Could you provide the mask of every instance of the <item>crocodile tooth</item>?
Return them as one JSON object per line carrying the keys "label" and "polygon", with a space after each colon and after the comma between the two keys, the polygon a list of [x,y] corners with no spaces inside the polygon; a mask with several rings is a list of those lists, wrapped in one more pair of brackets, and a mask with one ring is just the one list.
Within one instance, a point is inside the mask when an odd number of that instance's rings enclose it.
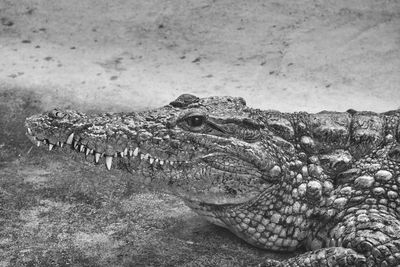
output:
{"label": "crocodile tooth", "polygon": [[133,151],[131,150],[129,150],[129,156],[132,157],[133,155]]}
{"label": "crocodile tooth", "polygon": [[80,145],[80,152],[84,152],[84,145]]}
{"label": "crocodile tooth", "polygon": [[160,165],[164,165],[164,160],[160,160]]}
{"label": "crocodile tooth", "polygon": [[37,141],[36,145],[39,147],[41,145],[41,141]]}
{"label": "crocodile tooth", "polygon": [[140,148],[136,147],[133,153],[133,154],[135,157],[138,156],[139,150],[139,149]]}
{"label": "crocodile tooth", "polygon": [[124,152],[120,152],[120,156],[123,158],[125,156]]}
{"label": "crocodile tooth", "polygon": [[61,142],[58,141],[56,144],[58,146],[60,146]]}
{"label": "crocodile tooth", "polygon": [[101,154],[97,152],[95,154],[95,163],[98,163],[100,158],[100,156]]}
{"label": "crocodile tooth", "polygon": [[158,165],[159,160],[157,157],[155,160],[156,165],[157,163]]}
{"label": "crocodile tooth", "polygon": [[72,144],[74,135],[74,133],[71,133],[67,139],[66,143],[68,144]]}
{"label": "crocodile tooth", "polygon": [[123,152],[123,155],[126,156],[128,155],[128,148],[125,148]]}
{"label": "crocodile tooth", "polygon": [[149,161],[151,165],[152,164],[154,163],[154,158],[150,157]]}
{"label": "crocodile tooth", "polygon": [[114,157],[118,158],[116,157],[118,157],[118,152],[115,152]]}
{"label": "crocodile tooth", "polygon": [[86,148],[85,156],[86,155],[87,157],[90,152],[90,149],[88,148]]}
{"label": "crocodile tooth", "polygon": [[28,133],[31,135],[32,135],[32,132],[30,128],[27,128]]}
{"label": "crocodile tooth", "polygon": [[64,142],[60,142],[60,145],[58,145],[62,148],[64,146]]}
{"label": "crocodile tooth", "polygon": [[53,148],[54,146],[54,145],[50,143],[49,142],[48,148],[50,152]]}
{"label": "crocodile tooth", "polygon": [[113,157],[111,156],[106,156],[105,161],[107,169],[109,170],[111,169],[112,161]]}
{"label": "crocodile tooth", "polygon": [[174,161],[171,161],[169,162],[171,166],[174,165]]}
{"label": "crocodile tooth", "polygon": [[144,154],[141,154],[140,157],[141,160],[143,160],[145,156]]}

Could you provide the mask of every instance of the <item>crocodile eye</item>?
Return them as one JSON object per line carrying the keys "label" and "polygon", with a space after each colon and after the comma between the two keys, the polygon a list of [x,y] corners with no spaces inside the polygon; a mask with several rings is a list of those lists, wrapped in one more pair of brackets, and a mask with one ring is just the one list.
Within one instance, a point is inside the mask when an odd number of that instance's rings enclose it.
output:
{"label": "crocodile eye", "polygon": [[51,111],[49,115],[53,118],[57,118],[55,119],[60,118],[58,119],[64,118],[66,114],[56,109],[55,109]]}
{"label": "crocodile eye", "polygon": [[186,121],[189,127],[196,128],[200,127],[204,124],[205,120],[205,118],[206,117],[197,115],[195,116],[191,116],[186,119]]}

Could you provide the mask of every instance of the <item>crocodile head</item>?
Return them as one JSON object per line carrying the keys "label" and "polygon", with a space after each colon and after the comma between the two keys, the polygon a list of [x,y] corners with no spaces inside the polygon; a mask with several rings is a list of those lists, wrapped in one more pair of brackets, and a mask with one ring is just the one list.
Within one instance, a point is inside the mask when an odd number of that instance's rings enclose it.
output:
{"label": "crocodile head", "polygon": [[217,204],[243,203],[253,198],[277,181],[284,169],[288,149],[282,150],[262,121],[256,110],[248,108],[243,98],[225,97],[212,97],[200,99],[192,95],[183,95],[169,104],[160,108],[143,112],[88,115],[70,110],[55,110],[28,118],[26,124],[29,138],[37,145],[44,143],[52,150],[67,146],[79,153],[85,153],[87,157],[92,156],[95,163],[104,163],[107,170],[115,167],[126,169],[137,174],[144,183],[164,189],[186,199]]}

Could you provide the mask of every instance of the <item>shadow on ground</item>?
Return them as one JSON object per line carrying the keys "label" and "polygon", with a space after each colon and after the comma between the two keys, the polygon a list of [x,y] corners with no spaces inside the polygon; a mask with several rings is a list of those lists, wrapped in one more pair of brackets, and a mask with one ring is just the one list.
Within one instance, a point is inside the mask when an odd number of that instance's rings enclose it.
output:
{"label": "shadow on ground", "polygon": [[25,138],[23,125],[26,117],[42,110],[39,98],[33,92],[14,90],[1,90],[0,97],[0,216],[0,266],[243,266],[256,265],[265,257],[281,258],[288,255],[269,254],[245,243],[226,230],[208,223],[187,208],[180,200],[168,195],[148,191],[136,182],[134,178],[117,170],[107,171],[101,166],[96,166],[88,159],[83,161],[65,152],[56,151],[46,154],[43,147],[35,147]]}

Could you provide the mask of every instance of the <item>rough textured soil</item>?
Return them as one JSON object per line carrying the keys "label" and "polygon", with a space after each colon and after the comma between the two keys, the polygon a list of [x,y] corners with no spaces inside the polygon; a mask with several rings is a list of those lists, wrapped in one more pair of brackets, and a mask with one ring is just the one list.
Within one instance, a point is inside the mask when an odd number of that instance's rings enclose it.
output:
{"label": "rough textured soil", "polygon": [[361,110],[386,111],[400,106],[400,2],[387,0],[315,1],[275,1],[193,0],[189,1],[167,0],[132,1],[80,0],[59,1],[43,0],[0,0],[0,266],[244,266],[256,264],[264,257],[286,257],[291,255],[269,253],[252,247],[225,230],[207,223],[173,197],[144,188],[135,182],[135,178],[113,170],[108,173],[103,167],[65,153],[46,153],[44,149],[33,148],[24,135],[23,122],[26,116],[56,107],[75,108],[85,111],[129,111],[164,105],[182,93],[192,93],[200,96],[215,95],[243,96],[252,107],[286,111]]}

